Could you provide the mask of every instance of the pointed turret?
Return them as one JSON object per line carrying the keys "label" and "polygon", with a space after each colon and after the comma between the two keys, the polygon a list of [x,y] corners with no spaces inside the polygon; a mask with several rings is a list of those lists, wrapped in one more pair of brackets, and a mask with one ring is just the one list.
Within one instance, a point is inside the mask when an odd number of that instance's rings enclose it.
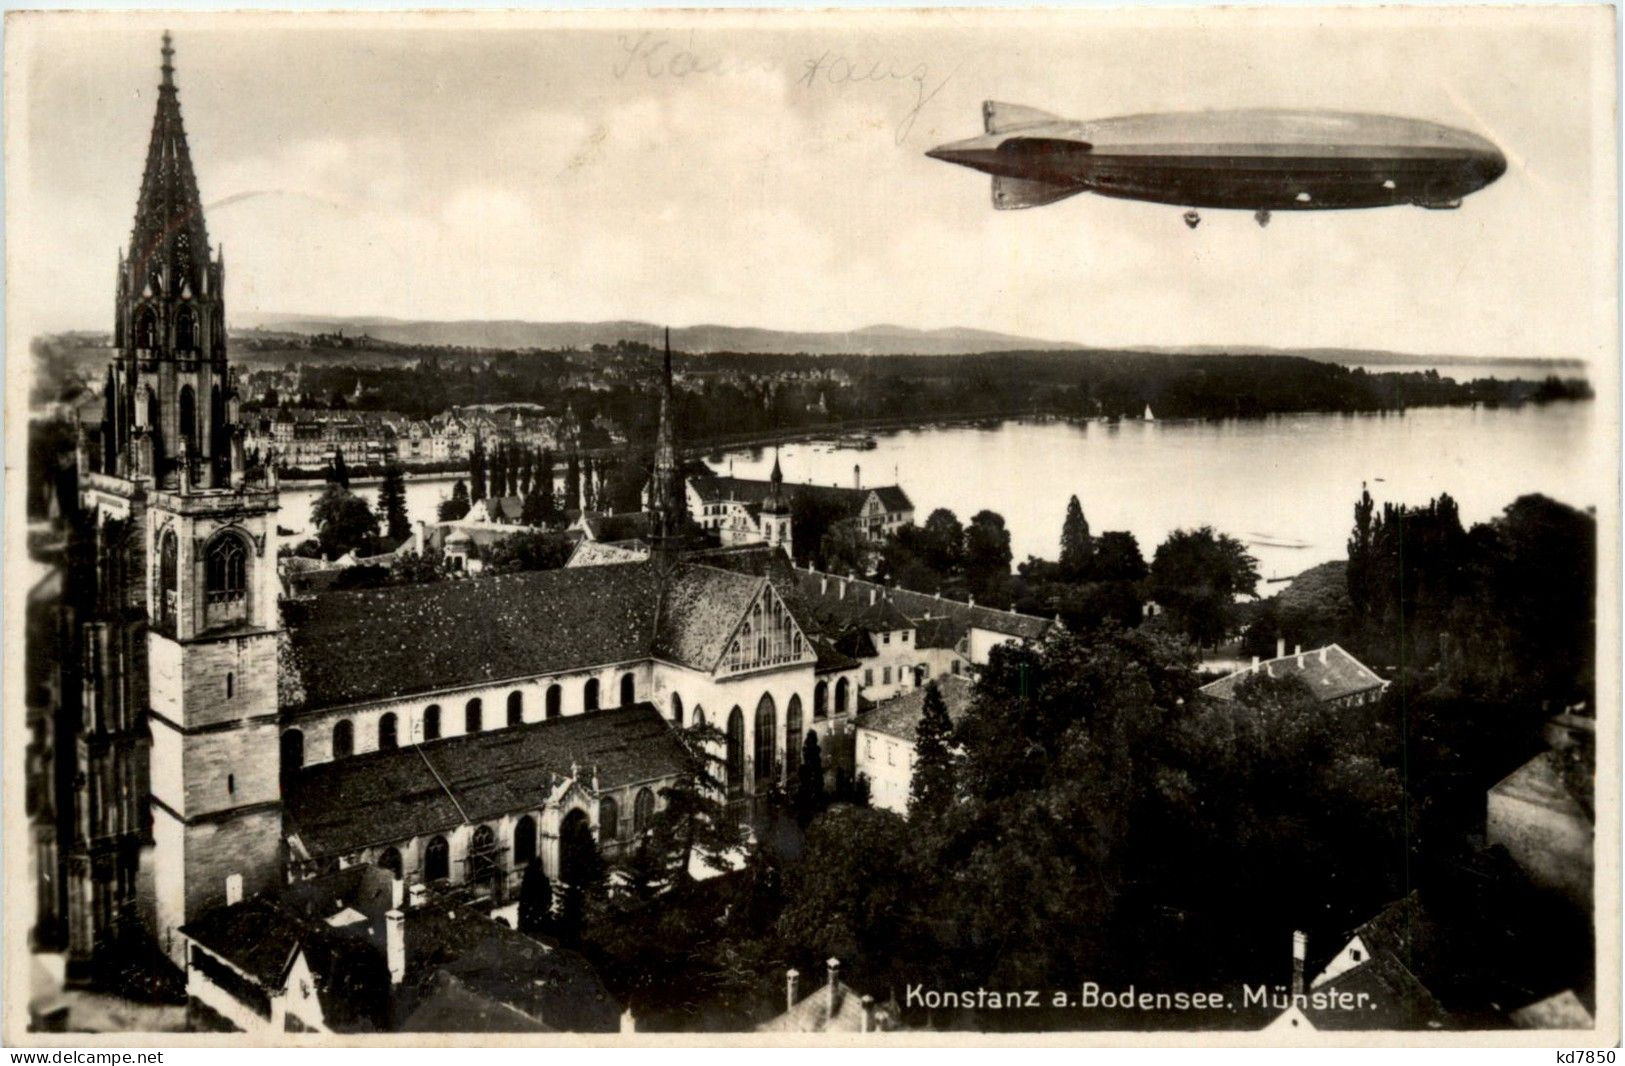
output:
{"label": "pointed turret", "polygon": [[770,477],[770,489],[763,502],[761,510],[765,514],[781,515],[790,513],[790,505],[783,489],[783,477],[779,459],[777,446],[775,446],[775,461]]}
{"label": "pointed turret", "polygon": [[[120,396],[118,410],[137,413],[150,434],[156,460],[148,475],[163,484],[171,480],[182,440],[192,458],[200,462],[197,484],[204,488],[223,483],[229,474],[228,382],[224,320],[223,266],[211,257],[203,210],[183,125],[174,74],[172,39],[166,32],[162,44],[161,80],[128,250],[121,252],[115,298],[115,384]],[[108,469],[116,469],[118,456],[126,451],[135,418],[116,417],[107,435],[112,445],[105,458]]]}
{"label": "pointed turret", "polygon": [[670,331],[668,326],[665,332],[663,375],[651,495],[651,513],[654,535],[659,538],[668,538],[679,534],[683,524],[685,491],[679,466],[675,441]]}
{"label": "pointed turret", "polygon": [[208,240],[200,197],[190,156],[174,78],[173,49],[169,33],[163,37],[161,74],[158,100],[128,253],[132,270],[144,289],[150,283],[155,293],[178,294],[187,286],[194,292],[204,291],[203,270],[208,258]]}

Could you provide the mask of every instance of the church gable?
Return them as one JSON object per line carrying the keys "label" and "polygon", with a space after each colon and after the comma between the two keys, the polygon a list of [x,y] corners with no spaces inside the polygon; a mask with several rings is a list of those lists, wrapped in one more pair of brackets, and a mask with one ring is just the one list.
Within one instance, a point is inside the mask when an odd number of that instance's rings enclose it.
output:
{"label": "church gable", "polygon": [[789,607],[770,582],[763,579],[749,609],[740,617],[730,640],[720,661],[714,664],[715,672],[722,674],[737,674],[816,661],[816,654]]}

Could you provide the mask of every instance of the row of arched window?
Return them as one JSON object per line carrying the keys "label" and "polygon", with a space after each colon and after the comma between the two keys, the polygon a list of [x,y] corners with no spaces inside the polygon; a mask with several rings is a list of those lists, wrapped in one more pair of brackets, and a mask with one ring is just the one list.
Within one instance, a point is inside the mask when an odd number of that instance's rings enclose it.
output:
{"label": "row of arched window", "polygon": [[[305,766],[305,747],[303,730],[291,728],[283,732],[281,764],[285,774],[295,771]],[[356,751],[355,725],[350,719],[341,718],[331,726],[331,758],[335,760],[352,756]],[[400,746],[399,719],[395,712],[387,712],[377,719],[375,750],[392,750]],[[422,741],[434,741],[443,737],[442,710],[440,704],[430,704],[425,708],[422,719]],[[463,734],[481,732],[484,727],[483,699],[475,696],[464,704]],[[508,694],[506,701],[506,726],[516,726],[524,723],[524,692],[516,689]],[[545,718],[550,719],[562,716],[562,686],[552,683],[545,692]],[[599,710],[600,681],[592,677],[583,686],[583,710],[590,711]],[[624,707],[636,701],[636,684],[634,674],[626,673],[619,681],[621,703]],[[674,713],[681,724],[681,700],[674,695]]]}
{"label": "row of arched window", "polygon": [[[476,827],[470,840],[467,881],[474,883],[487,881],[502,872],[501,853],[496,844],[495,829],[483,824]],[[538,829],[536,819],[530,815],[522,815],[514,825],[511,848],[512,870],[522,869],[538,856]],[[424,847],[422,878],[427,882],[450,879],[450,845],[444,835],[435,835]],[[618,802],[612,797],[601,798],[599,809],[599,835],[602,842],[608,843],[620,840],[620,819]],[[633,833],[640,836],[650,828],[655,811],[655,797],[652,790],[645,786],[635,795],[633,809]],[[397,879],[405,875],[403,859],[399,848],[388,847],[377,856],[376,865],[391,872]]]}
{"label": "row of arched window", "polygon": [[[191,306],[183,304],[178,309],[175,316],[175,339],[174,348],[178,351],[194,351],[198,349],[200,339],[199,322],[196,312]],[[135,314],[133,348],[151,350],[158,347],[158,328],[157,317],[152,307],[144,307]]]}

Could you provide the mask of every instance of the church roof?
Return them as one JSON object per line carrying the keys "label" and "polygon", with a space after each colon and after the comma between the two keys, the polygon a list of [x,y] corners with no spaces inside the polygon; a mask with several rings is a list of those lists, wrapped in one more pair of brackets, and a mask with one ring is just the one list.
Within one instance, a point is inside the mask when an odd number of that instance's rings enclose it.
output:
{"label": "church roof", "polygon": [[651,704],[641,704],[574,715],[360,755],[307,767],[284,786],[284,829],[315,859],[352,853],[363,848],[451,830],[460,825],[540,807],[555,786],[575,773],[589,787],[595,774],[599,792],[670,778],[680,772],[688,756],[676,734]]}
{"label": "church roof", "polygon": [[[912,510],[912,505],[905,493],[898,486],[878,486],[870,488],[847,488],[809,484],[785,483],[782,488],[783,495],[791,501],[799,497],[842,507],[849,517],[856,517],[872,492],[878,494],[888,510]],[[775,490],[773,481],[711,475],[690,477],[689,484],[702,501],[709,503],[736,500],[750,506],[761,506]]]}
{"label": "church roof", "polygon": [[284,709],[318,709],[653,658],[708,671],[719,661],[734,628],[765,580],[710,567],[678,566],[663,576],[652,561],[609,566],[585,566],[382,589],[326,593],[309,600],[285,603],[280,666],[302,697]]}

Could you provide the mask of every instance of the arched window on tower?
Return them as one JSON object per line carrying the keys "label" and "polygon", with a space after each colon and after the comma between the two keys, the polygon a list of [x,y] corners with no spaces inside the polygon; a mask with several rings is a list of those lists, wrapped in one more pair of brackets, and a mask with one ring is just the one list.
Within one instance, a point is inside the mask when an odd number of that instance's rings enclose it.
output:
{"label": "arched window on tower", "polygon": [[206,624],[211,627],[239,622],[247,617],[247,569],[248,547],[241,535],[228,531],[216,536],[205,549],[205,600]]}
{"label": "arched window on tower", "polygon": [[468,880],[476,884],[486,884],[492,881],[499,871],[497,848],[494,830],[488,825],[482,824],[475,829],[470,846]]}
{"label": "arched window on tower", "polygon": [[813,719],[820,719],[828,717],[829,687],[827,681],[821,680],[815,685],[813,703]]}
{"label": "arched window on tower", "polygon": [[634,674],[626,673],[620,678],[620,706],[629,706],[636,702],[636,690]]}
{"label": "arched window on tower", "polygon": [[163,533],[159,553],[159,595],[158,614],[161,628],[172,632],[175,626],[178,606],[178,541],[175,533],[172,529]]}
{"label": "arched window on tower", "polygon": [[177,312],[175,323],[175,347],[178,352],[194,352],[197,347],[197,317],[195,311],[189,305],[183,305]]}
{"label": "arched window on tower", "polygon": [[465,706],[465,733],[472,734],[480,732],[482,728],[483,707],[481,699],[477,697],[469,700]]}
{"label": "arched window on tower", "polygon": [[396,847],[387,847],[380,854],[376,862],[378,867],[389,872],[397,879],[402,878],[403,868],[402,856]]}
{"label": "arched window on tower", "polygon": [[585,683],[583,694],[583,710],[588,711],[596,711],[599,707],[599,693],[600,685],[598,679],[592,678]]}
{"label": "arched window on tower", "polygon": [[523,723],[523,693],[516,689],[507,696],[507,725],[516,726]]}
{"label": "arched window on tower", "polygon": [[683,702],[680,694],[673,692],[671,696],[671,715],[673,725],[679,728],[683,727],[684,723],[684,711]]}
{"label": "arched window on tower", "polygon": [[441,707],[437,704],[431,704],[425,710],[423,718],[423,740],[430,741],[439,739],[441,735]]}
{"label": "arched window on tower", "polygon": [[134,332],[135,348],[150,350],[156,348],[157,326],[156,315],[151,307],[143,307],[137,312]]}
{"label": "arched window on tower", "polygon": [[547,690],[545,700],[545,715],[547,719],[553,719],[559,717],[562,712],[562,687],[557,684],[551,684]]}
{"label": "arched window on tower", "polygon": [[834,713],[840,715],[847,713],[849,698],[849,683],[847,678],[843,677],[838,680],[835,690]]}
{"label": "arched window on tower", "polygon": [[194,391],[190,385],[183,385],[179,392],[178,403],[178,431],[181,439],[185,441],[189,457],[194,459],[198,456],[196,431],[197,425],[196,400]]}
{"label": "arched window on tower", "polygon": [[398,745],[397,728],[397,717],[393,712],[382,715],[378,723],[378,750],[385,751],[396,749]]}
{"label": "arched window on tower", "polygon": [[605,796],[600,802],[599,811],[599,834],[600,842],[605,843],[613,842],[619,840],[619,818],[618,805],[614,798]]}

